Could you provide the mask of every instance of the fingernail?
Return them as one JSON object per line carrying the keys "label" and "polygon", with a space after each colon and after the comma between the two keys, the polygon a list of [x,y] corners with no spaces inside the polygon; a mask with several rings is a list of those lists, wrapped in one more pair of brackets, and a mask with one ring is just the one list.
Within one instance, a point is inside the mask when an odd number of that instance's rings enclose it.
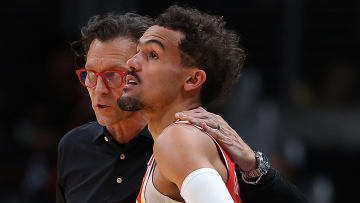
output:
{"label": "fingernail", "polygon": [[184,117],[187,116],[182,113],[176,113],[176,116],[179,117]]}

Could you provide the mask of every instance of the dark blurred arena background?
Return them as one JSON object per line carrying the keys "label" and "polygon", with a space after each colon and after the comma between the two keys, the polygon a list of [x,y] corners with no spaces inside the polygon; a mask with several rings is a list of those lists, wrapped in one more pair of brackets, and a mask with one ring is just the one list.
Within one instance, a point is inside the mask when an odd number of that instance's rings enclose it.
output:
{"label": "dark blurred arena background", "polygon": [[[223,16],[229,27],[239,32],[248,55],[242,78],[233,95],[225,105],[214,107],[213,111],[222,115],[239,134],[255,149],[260,149],[270,155],[272,165],[301,189],[307,196],[310,202],[319,203],[349,202],[357,197],[357,184],[360,180],[359,176],[360,138],[360,59],[359,55],[360,35],[360,1],[308,0],[195,0],[190,2],[178,1],[180,5],[187,4],[211,13]],[[46,203],[55,201],[56,153],[58,142],[67,130],[94,119],[86,90],[80,86],[75,74],[74,58],[69,47],[69,43],[79,38],[79,28],[86,23],[89,17],[111,11],[134,11],[155,17],[172,3],[167,1],[114,0],[110,1],[92,0],[63,0],[53,1],[37,0],[31,1],[14,0],[2,2],[0,42],[1,73],[0,88],[1,95],[0,154],[1,159],[0,176],[0,203]]]}

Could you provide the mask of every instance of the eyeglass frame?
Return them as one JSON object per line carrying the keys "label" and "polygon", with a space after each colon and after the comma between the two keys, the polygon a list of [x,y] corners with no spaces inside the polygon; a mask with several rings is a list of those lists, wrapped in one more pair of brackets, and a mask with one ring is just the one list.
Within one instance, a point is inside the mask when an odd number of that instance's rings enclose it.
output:
{"label": "eyeglass frame", "polygon": [[[104,77],[104,73],[105,74],[109,72],[115,72],[119,74],[122,78],[122,80],[123,80],[127,73],[122,71],[114,70],[109,70],[101,72],[97,72],[92,70],[89,70],[85,68],[81,68],[81,69],[76,70],[76,73],[80,82],[84,87],[88,88],[92,88],[96,86],[97,84],[98,76],[101,76],[102,80],[107,88],[115,89],[120,87],[122,85],[123,81],[120,83],[119,87],[110,87],[108,84],[108,83]],[[96,77],[96,81],[94,85],[93,86],[89,86],[85,85],[86,84],[82,82],[80,74],[83,71],[93,72],[94,73]]]}

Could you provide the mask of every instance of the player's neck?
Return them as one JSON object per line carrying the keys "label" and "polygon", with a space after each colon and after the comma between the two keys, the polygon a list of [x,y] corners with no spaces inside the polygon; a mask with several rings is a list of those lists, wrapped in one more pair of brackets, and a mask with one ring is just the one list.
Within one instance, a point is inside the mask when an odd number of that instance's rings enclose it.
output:
{"label": "player's neck", "polygon": [[163,130],[171,124],[176,121],[175,117],[175,113],[179,112],[196,108],[200,106],[199,102],[195,102],[191,101],[193,102],[179,102],[168,105],[154,111],[150,112],[146,112],[146,116],[148,119],[148,128],[152,135],[154,140],[161,134]]}
{"label": "player's neck", "polygon": [[117,142],[121,144],[125,144],[129,142],[132,139],[137,136],[138,133],[145,127],[147,123],[145,119],[144,118],[143,114],[139,113],[140,112],[135,112],[128,118],[124,119],[119,122],[115,124],[110,126],[106,126],[107,129],[112,136]]}

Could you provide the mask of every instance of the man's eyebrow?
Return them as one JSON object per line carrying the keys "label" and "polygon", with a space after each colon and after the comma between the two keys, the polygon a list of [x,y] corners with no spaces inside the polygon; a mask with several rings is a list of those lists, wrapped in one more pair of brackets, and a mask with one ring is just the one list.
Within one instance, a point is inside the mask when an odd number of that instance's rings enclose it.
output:
{"label": "man's eyebrow", "polygon": [[153,39],[149,40],[148,40],[144,42],[139,42],[140,45],[145,44],[149,44],[154,43],[158,45],[164,50],[165,50],[165,47],[160,41]]}

